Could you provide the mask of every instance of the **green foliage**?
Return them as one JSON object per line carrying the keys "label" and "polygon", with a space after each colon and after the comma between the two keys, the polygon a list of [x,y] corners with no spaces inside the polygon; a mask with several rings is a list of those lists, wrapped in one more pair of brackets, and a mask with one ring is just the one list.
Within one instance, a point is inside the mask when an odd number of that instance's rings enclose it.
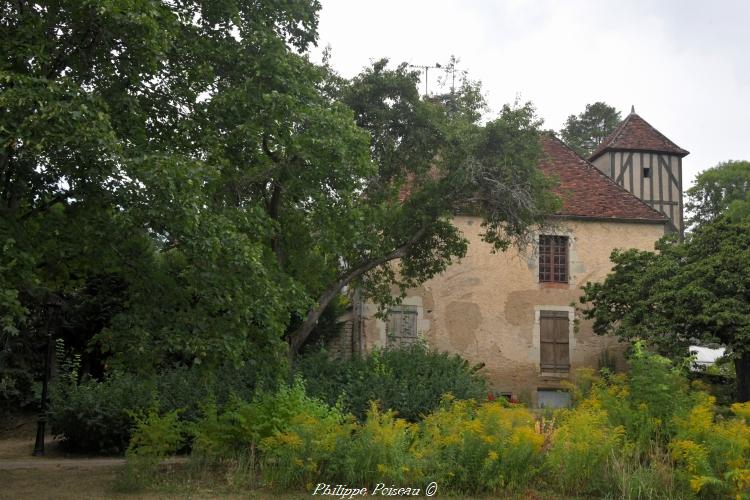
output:
{"label": "green foliage", "polygon": [[565,125],[561,130],[560,134],[564,142],[584,158],[588,158],[608,135],[612,133],[621,120],[621,115],[619,111],[603,102],[597,102],[593,104],[587,104],[585,111],[577,115],[570,115],[567,119]]}
{"label": "green foliage", "polygon": [[374,403],[369,409],[363,421],[359,423],[333,409],[326,415],[313,416],[301,414],[292,418],[287,428],[261,441],[263,476],[275,488],[309,488],[320,482],[360,485],[371,490],[378,483],[401,485],[414,485],[436,480],[443,491],[468,493],[497,492],[528,487],[541,465],[541,448],[544,438],[535,431],[534,420],[530,411],[518,407],[509,408],[498,402],[481,404],[445,398],[441,407],[418,424],[411,424],[388,411],[382,413]]}
{"label": "green foliage", "polygon": [[63,299],[63,320],[54,328],[82,357],[82,370],[96,377],[114,369],[148,376],[183,365],[209,376],[227,363],[254,368],[257,378],[269,379],[286,369],[287,336],[297,353],[323,311],[346,285],[358,286],[383,305],[393,301],[391,284],[404,290],[436,275],[465,253],[466,242],[449,218],[467,205],[487,219],[486,238],[499,250],[524,239],[528,228],[542,221],[554,204],[546,189],[549,183],[536,171],[538,122],[531,104],[508,106],[485,127],[480,121],[484,104],[479,84],[463,77],[448,99],[422,99],[417,89],[418,75],[403,64],[393,68],[380,60],[349,81],[311,62],[306,49],[315,42],[320,3],[315,0],[288,2],[238,0],[162,2],[156,0],[99,2],[64,0],[56,2],[3,2],[0,73],[0,237],[0,349],[2,398],[25,402],[38,369],[44,298],[51,292]]}
{"label": "green foliage", "polygon": [[669,360],[651,353],[636,345],[629,376],[616,375],[584,384],[576,407],[561,414],[561,424],[554,432],[551,449],[546,458],[550,474],[560,491],[579,494],[585,493],[630,498],[667,498],[699,496],[705,498],[718,498],[746,494],[749,485],[746,472],[750,457],[750,428],[745,420],[750,413],[745,402],[736,404],[731,408],[739,418],[717,418],[714,407],[715,399],[696,386],[690,389],[681,367],[675,368]]}
{"label": "green foliage", "polygon": [[747,404],[738,404],[732,408],[740,418],[733,418],[717,421],[714,414],[714,397],[704,395],[685,417],[675,419],[677,431],[674,439],[669,444],[670,453],[680,467],[679,478],[703,498],[715,498],[721,496],[741,498],[750,494],[750,428],[747,424]]}
{"label": "green foliage", "polygon": [[438,407],[444,394],[449,393],[460,399],[484,399],[487,393],[484,379],[464,360],[458,356],[433,351],[421,343],[406,347],[373,352],[364,358],[357,357],[347,360],[333,360],[323,350],[300,358],[295,369],[306,379],[306,386],[309,393],[324,400],[330,405],[341,404],[343,410],[363,419],[370,408],[370,401],[377,401],[379,406],[387,410],[393,410],[402,418],[414,422]]}
{"label": "green foliage", "polygon": [[154,387],[149,381],[137,376],[123,373],[113,373],[101,382],[90,379],[80,383],[53,386],[49,417],[52,433],[62,436],[61,444],[66,450],[111,454],[123,453],[128,445],[134,424],[133,412],[142,411],[149,407],[153,395]]}
{"label": "green foliage", "polygon": [[415,436],[415,428],[403,419],[397,418],[394,411],[381,412],[374,402],[368,410],[364,420],[356,429],[352,437],[341,441],[334,459],[335,472],[330,478],[344,478],[348,484],[361,484],[371,488],[381,481],[390,484],[408,484],[409,480],[414,477],[415,469],[414,459],[409,452]]}
{"label": "green foliage", "polygon": [[555,430],[551,448],[545,458],[548,481],[555,485],[556,490],[563,493],[577,495],[598,493],[606,490],[612,479],[608,473],[608,460],[623,443],[624,428],[612,426],[608,421],[606,412],[587,406],[581,406],[563,416],[563,423]]}
{"label": "green foliage", "polygon": [[328,418],[333,410],[317,399],[307,396],[302,381],[298,379],[290,386],[283,385],[274,392],[260,392],[249,402],[234,397],[222,410],[218,409],[215,402],[211,401],[204,405],[202,418],[194,425],[194,451],[197,455],[216,458],[234,457],[244,453],[254,454],[258,445],[263,439],[287,430],[296,416],[305,415],[314,418]]}
{"label": "green foliage", "polygon": [[[0,177],[3,187],[0,193],[0,351],[4,397],[23,402],[28,397],[29,381],[41,372],[37,351],[44,297],[51,291],[64,300],[65,319],[59,331],[81,354],[89,348],[98,357],[84,360],[83,367],[98,377],[104,364],[147,374],[177,363],[202,366],[208,372],[227,361],[254,363],[259,371],[278,372],[285,364],[283,336],[291,312],[307,303],[289,276],[279,274],[276,261],[267,246],[272,225],[265,214],[260,196],[239,202],[226,181],[245,159],[229,158],[215,142],[221,123],[210,115],[228,110],[213,105],[239,91],[250,97],[289,96],[288,81],[314,95],[317,70],[295,75],[296,69],[313,67],[295,54],[314,42],[319,5],[313,1],[281,6],[273,2],[214,2],[209,9],[201,2],[66,2],[4,2],[0,70]],[[247,137],[286,113],[282,108],[274,119],[267,103],[254,102],[244,110],[253,121],[242,133]],[[92,297],[92,284],[108,279],[117,287],[99,286]],[[251,161],[246,164],[264,170],[263,162]]]}
{"label": "green foliage", "polygon": [[613,252],[611,259],[615,263],[612,271],[602,283],[588,283],[580,300],[585,304],[584,316],[593,320],[596,333],[612,333],[629,340],[642,338],[662,352],[674,358],[684,357],[690,343],[719,343],[727,347],[729,355],[735,364],[737,376],[737,398],[742,401],[750,399],[750,354],[747,349],[750,332],[750,302],[745,293],[750,283],[750,219],[734,220],[727,216],[722,216],[714,221],[697,227],[682,243],[667,237],[657,244],[658,253],[634,250]]}
{"label": "green foliage", "polygon": [[158,466],[167,456],[177,452],[185,444],[186,436],[186,430],[184,424],[179,419],[179,409],[163,414],[159,414],[158,403],[154,403],[146,412],[130,413],[134,419],[135,427],[126,452],[127,463],[126,470],[127,481],[132,485],[144,484],[154,477]]}
{"label": "green foliage", "polygon": [[349,461],[347,457],[340,457],[341,446],[354,446],[351,441],[354,428],[353,420],[350,416],[346,417],[336,408],[332,408],[327,412],[316,416],[303,414],[293,415],[286,430],[265,438],[259,444],[263,453],[262,468],[263,477],[274,488],[287,489],[294,488],[303,489],[314,481],[325,478],[336,478],[337,471],[349,465],[352,469],[346,469],[352,476],[355,471],[362,471],[360,465]]}
{"label": "green foliage", "polygon": [[419,438],[411,451],[422,470],[423,477],[437,481],[443,487],[452,491],[472,494],[513,490],[520,491],[529,486],[540,470],[544,437],[536,431],[534,418],[527,409],[516,406],[508,407],[500,402],[488,402],[480,404],[474,401],[455,400],[446,396],[440,408],[425,417],[419,425]]}
{"label": "green foliage", "polygon": [[58,378],[52,386],[50,416],[52,431],[62,437],[64,446],[70,450],[100,453],[122,453],[126,448],[137,422],[135,418],[153,406],[152,399],[158,402],[158,411],[167,414],[178,410],[181,422],[189,423],[198,421],[203,415],[202,405],[207,401],[213,401],[215,406],[223,408],[236,398],[251,399],[258,389],[272,384],[274,380],[257,380],[257,371],[250,366],[240,370],[231,364],[225,364],[209,376],[199,369],[176,368],[150,377],[144,377],[122,372],[112,372],[103,381],[87,378],[79,383],[80,359],[78,355],[68,357],[60,341],[58,345]]}
{"label": "green foliage", "polygon": [[[231,463],[251,453],[267,485],[280,490],[311,490],[319,483],[358,485],[371,488],[381,482],[399,487],[437,482],[443,494],[519,494],[531,488],[553,495],[568,495],[610,498],[709,498],[740,497],[749,493],[750,437],[750,403],[732,405],[733,416],[722,418],[715,414],[713,398],[696,388],[689,390],[684,376],[668,360],[638,347],[632,360],[632,376],[608,373],[602,379],[589,370],[576,376],[576,407],[540,416],[520,406],[501,402],[480,402],[444,397],[440,406],[413,424],[372,404],[361,422],[306,395],[300,381],[275,393],[260,395],[252,403],[237,402],[222,412],[208,404],[203,421],[197,426],[203,458]],[[277,406],[281,409],[276,420],[267,424],[269,408]]]}
{"label": "green foliage", "polygon": [[697,176],[694,185],[686,191],[688,197],[685,207],[689,215],[687,219],[688,224],[696,226],[713,221],[726,212],[730,212],[735,214],[736,219],[740,219],[749,214],[740,207],[750,205],[750,161],[734,161],[730,160],[719,164],[702,172]]}

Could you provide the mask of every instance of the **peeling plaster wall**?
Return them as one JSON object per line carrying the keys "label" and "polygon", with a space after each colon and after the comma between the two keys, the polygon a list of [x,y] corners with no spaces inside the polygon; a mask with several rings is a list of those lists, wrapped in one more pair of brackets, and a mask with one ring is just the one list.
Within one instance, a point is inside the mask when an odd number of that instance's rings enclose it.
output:
{"label": "peeling plaster wall", "polygon": [[[541,373],[539,365],[539,311],[544,310],[568,311],[571,319],[575,317],[573,307],[581,293],[580,286],[589,281],[601,281],[611,269],[609,257],[614,248],[633,248],[653,250],[655,241],[664,234],[664,225],[620,222],[604,222],[571,220],[561,221],[556,230],[544,233],[566,235],[570,238],[569,257],[570,284],[552,288],[538,281],[538,256],[532,245],[523,253],[516,250],[493,254],[489,245],[481,241],[481,220],[475,217],[460,216],[453,219],[470,243],[465,259],[449,267],[446,272],[424,284],[421,288],[410,290],[404,303],[418,306],[418,331],[435,349],[457,353],[472,363],[485,363],[482,372],[496,391],[507,392],[536,404],[536,389],[560,387],[560,375]],[[580,367],[596,367],[605,349],[618,356],[625,347],[614,338],[593,334],[591,322],[581,320],[577,332],[570,328],[571,372]],[[368,304],[365,308],[365,350],[386,344],[386,324],[374,317],[376,307]]]}

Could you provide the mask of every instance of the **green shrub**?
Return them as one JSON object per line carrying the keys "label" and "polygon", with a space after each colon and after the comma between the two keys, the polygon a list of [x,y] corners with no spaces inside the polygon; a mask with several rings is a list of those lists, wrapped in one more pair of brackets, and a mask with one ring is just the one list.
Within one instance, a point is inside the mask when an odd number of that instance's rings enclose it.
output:
{"label": "green shrub", "polygon": [[124,452],[127,447],[135,422],[131,414],[139,414],[146,410],[155,396],[158,401],[160,412],[165,413],[180,409],[180,421],[196,422],[202,415],[201,405],[211,400],[221,409],[235,399],[250,400],[255,392],[258,382],[251,367],[237,368],[231,365],[222,366],[210,373],[198,368],[179,367],[148,377],[119,372],[110,373],[103,381],[89,379],[78,383],[78,368],[81,360],[59,356],[60,375],[52,385],[50,415],[52,431],[63,438],[62,442],[66,449],[71,451],[116,454]]}
{"label": "green shrub", "polygon": [[297,379],[292,386],[282,386],[275,392],[259,392],[252,401],[247,402],[235,397],[222,409],[218,408],[215,402],[211,401],[203,407],[203,416],[194,427],[194,452],[205,457],[230,458],[246,453],[254,454],[258,444],[265,438],[287,431],[295,416],[302,415],[318,418],[326,418],[331,410],[325,403],[307,395],[301,379]]}
{"label": "green shrub", "polygon": [[265,438],[260,443],[260,448],[263,454],[262,469],[264,478],[272,487],[286,489],[294,487],[302,489],[317,482],[338,477],[341,463],[337,458],[342,456],[341,448],[349,441],[356,425],[352,416],[344,416],[337,408],[330,408],[327,413],[320,413],[316,416],[301,414],[292,417],[286,430]]}
{"label": "green shrub", "polygon": [[432,351],[421,343],[404,348],[375,351],[365,357],[355,357],[347,361],[333,360],[323,351],[305,356],[298,361],[297,370],[305,378],[308,393],[324,400],[330,405],[341,404],[344,410],[353,414],[360,420],[364,419],[372,401],[377,401],[380,408],[396,411],[399,417],[415,422],[438,407],[444,394],[451,393],[458,399],[484,399],[487,393],[485,380],[460,356]]}
{"label": "green shrub", "polygon": [[410,449],[416,434],[415,426],[400,418],[392,411],[381,411],[376,404],[372,403],[362,423],[356,426],[353,436],[349,439],[340,440],[333,466],[328,472],[326,479],[338,481],[370,489],[378,483],[405,485],[409,483],[409,479],[420,474],[415,470],[418,465],[410,453]]}
{"label": "green shrub", "polygon": [[52,432],[62,437],[61,443],[65,449],[70,451],[115,454],[123,453],[128,445],[134,424],[132,412],[144,411],[151,403],[155,390],[153,381],[125,373],[113,373],[103,381],[89,380],[80,383],[56,384],[53,388],[49,416]]}
{"label": "green shrub", "polygon": [[705,498],[715,498],[720,496],[740,498],[750,497],[750,427],[746,424],[749,404],[734,404],[731,410],[738,416],[717,421],[714,408],[715,398],[703,393],[698,402],[685,417],[675,418],[676,435],[669,445],[672,456],[680,467],[678,478],[690,487],[696,493]]}
{"label": "green shrub", "polygon": [[175,453],[183,446],[187,436],[185,424],[179,420],[179,409],[163,414],[159,413],[158,404],[153,404],[146,413],[132,413],[135,425],[133,434],[126,452],[127,464],[126,470],[127,482],[133,486],[142,485],[152,479],[157,470],[158,465],[168,456]]}

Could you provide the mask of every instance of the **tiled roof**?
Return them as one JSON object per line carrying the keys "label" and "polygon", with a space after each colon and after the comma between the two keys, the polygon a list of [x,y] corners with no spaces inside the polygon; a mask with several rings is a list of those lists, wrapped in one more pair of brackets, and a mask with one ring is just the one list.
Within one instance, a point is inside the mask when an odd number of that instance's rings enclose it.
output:
{"label": "tiled roof", "polygon": [[642,118],[634,112],[631,112],[618,126],[612,134],[605,138],[589,159],[590,162],[599,157],[607,150],[628,150],[662,152],[674,154],[682,157],[688,154],[687,150],[682,149],[662,134]]}
{"label": "tiled roof", "polygon": [[562,198],[562,206],[557,215],[563,216],[652,221],[656,222],[667,221],[666,216],[655,210],[621,187],[557,138],[551,135],[544,135],[541,140],[542,150],[539,165],[540,170],[546,175],[556,178],[560,184],[555,188],[556,194]]}

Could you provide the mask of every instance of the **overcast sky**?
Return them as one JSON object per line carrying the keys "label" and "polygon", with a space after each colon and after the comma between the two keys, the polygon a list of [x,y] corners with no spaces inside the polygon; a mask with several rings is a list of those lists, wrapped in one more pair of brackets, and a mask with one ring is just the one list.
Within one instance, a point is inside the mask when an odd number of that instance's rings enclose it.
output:
{"label": "overcast sky", "polygon": [[[568,115],[581,113],[589,102],[604,101],[621,111],[624,118],[634,104],[637,113],[678,145],[692,152],[682,163],[688,186],[698,172],[727,159],[750,159],[750,1],[674,0],[665,1],[527,0],[485,1],[459,0],[322,0],[319,47],[332,46],[332,64],[343,76],[352,77],[372,60],[387,56],[394,63],[405,61],[418,66],[446,62],[452,54],[460,59],[459,68],[468,71],[471,78],[480,80],[494,116],[503,104],[520,98],[534,103],[547,128],[559,130]],[[437,91],[437,70],[430,70],[429,87]]]}

